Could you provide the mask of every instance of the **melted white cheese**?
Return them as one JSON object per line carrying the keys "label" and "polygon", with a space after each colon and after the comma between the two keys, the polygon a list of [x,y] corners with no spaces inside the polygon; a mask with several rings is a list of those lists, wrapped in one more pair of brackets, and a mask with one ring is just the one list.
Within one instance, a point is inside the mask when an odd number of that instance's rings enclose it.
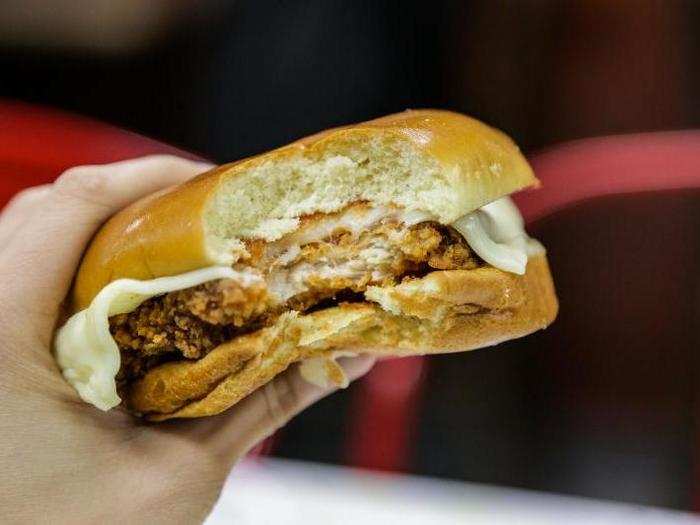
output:
{"label": "melted white cheese", "polygon": [[199,285],[205,282],[225,278],[238,280],[243,287],[261,281],[261,277],[249,272],[240,272],[228,267],[210,267],[175,276],[142,281],[131,279],[119,279],[107,285],[95,297],[89,307],[73,315],[58,332],[55,344],[56,358],[65,378],[78,392],[82,399],[103,410],[108,410],[118,405],[121,401],[116,391],[115,377],[120,367],[120,354],[116,343],[110,333],[108,320],[110,316],[133,311],[142,303],[151,297]]}
{"label": "melted white cheese", "polygon": [[540,243],[528,237],[524,229],[524,223],[519,211],[515,205],[509,197],[504,197],[458,219],[452,226],[462,234],[471,248],[485,261],[495,267],[505,271],[521,275],[525,273],[529,256],[545,252]]}
{"label": "melted white cheese", "polygon": [[[261,277],[251,271],[237,271],[227,266],[214,266],[175,276],[142,281],[130,279],[119,279],[109,284],[97,294],[88,308],[73,315],[58,332],[55,345],[57,360],[65,378],[78,392],[83,400],[103,410],[109,410],[121,402],[116,390],[115,378],[120,366],[120,355],[117,345],[109,331],[109,316],[131,312],[148,299],[155,296],[199,285],[205,282],[224,278],[237,280],[244,286],[261,281]],[[522,218],[517,208],[507,196],[458,219],[452,226],[463,235],[472,249],[485,261],[499,269],[518,274],[524,274],[529,256],[545,251],[540,244],[526,235]],[[281,261],[291,262],[299,252],[299,245],[327,237],[340,226],[356,233],[380,221],[390,219],[410,225],[435,219],[427,213],[382,207],[376,208],[350,208],[339,216],[322,218],[284,237],[275,248]],[[300,265],[295,275],[284,275],[282,279],[274,279],[267,284],[275,294],[283,298],[293,294],[308,272],[320,270],[309,265],[309,269]],[[327,358],[309,363],[303,374],[313,382],[325,384],[328,364]],[[362,260],[378,262],[387,256],[378,246],[362,251]],[[332,269],[342,275],[352,275],[354,270],[352,261],[346,267]],[[321,379],[322,362],[324,375]]]}

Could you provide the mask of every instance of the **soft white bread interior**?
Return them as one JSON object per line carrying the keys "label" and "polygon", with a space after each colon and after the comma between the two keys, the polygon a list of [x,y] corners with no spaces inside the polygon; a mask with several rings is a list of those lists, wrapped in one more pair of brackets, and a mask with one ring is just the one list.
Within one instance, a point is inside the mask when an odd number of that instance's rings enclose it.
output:
{"label": "soft white bread interior", "polygon": [[[337,130],[315,140],[280,150],[274,159],[248,163],[238,176],[225,177],[205,209],[206,231],[223,244],[232,239],[259,238],[272,241],[297,228],[299,216],[337,211],[353,202],[365,201],[381,205],[394,204],[406,210],[418,210],[429,213],[442,223],[449,224],[466,213],[535,182],[532,172],[512,142],[502,134],[473,119],[452,113],[414,111],[383,121]],[[470,153],[452,158],[438,155],[430,148],[439,137],[453,142],[452,148],[469,149]]]}

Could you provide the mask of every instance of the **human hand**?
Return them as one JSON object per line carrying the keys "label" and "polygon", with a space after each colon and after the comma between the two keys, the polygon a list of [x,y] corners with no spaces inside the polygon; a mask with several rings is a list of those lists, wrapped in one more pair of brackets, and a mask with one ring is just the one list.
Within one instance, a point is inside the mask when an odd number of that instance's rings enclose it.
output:
{"label": "human hand", "polygon": [[[82,252],[98,227],[112,214],[139,197],[181,182],[211,166],[170,156],[152,156],[101,166],[86,166],[69,169],[53,184],[31,188],[17,195],[0,214],[0,351],[3,361],[0,371],[0,431],[3,445],[0,454],[0,504],[5,522],[81,522],[174,523],[202,521],[214,504],[232,465],[254,446],[302,410],[330,392],[303,382],[295,366],[220,416],[150,425],[118,409],[104,413],[83,402],[62,378],[51,353],[52,336]],[[340,360],[350,380],[367,373],[373,361],[367,358]]]}

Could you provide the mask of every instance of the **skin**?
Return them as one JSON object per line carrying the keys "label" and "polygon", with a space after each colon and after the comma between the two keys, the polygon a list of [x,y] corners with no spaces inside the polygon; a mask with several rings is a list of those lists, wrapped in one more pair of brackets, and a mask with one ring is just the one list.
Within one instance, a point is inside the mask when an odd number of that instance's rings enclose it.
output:
{"label": "skin", "polygon": [[[149,425],[117,409],[105,413],[81,401],[74,390],[62,378],[51,354],[52,335],[82,253],[97,228],[113,213],[142,196],[190,178],[212,166],[168,156],[152,156],[101,166],[82,166],[68,170],[52,184],[28,189],[17,195],[0,214],[0,351],[3,360],[0,369],[0,506],[3,522],[18,523],[200,523],[214,506],[230,468],[254,446],[290,420],[296,414],[330,392],[304,382],[294,367],[220,416]],[[356,358],[340,362],[352,380],[371,369],[372,359]]]}

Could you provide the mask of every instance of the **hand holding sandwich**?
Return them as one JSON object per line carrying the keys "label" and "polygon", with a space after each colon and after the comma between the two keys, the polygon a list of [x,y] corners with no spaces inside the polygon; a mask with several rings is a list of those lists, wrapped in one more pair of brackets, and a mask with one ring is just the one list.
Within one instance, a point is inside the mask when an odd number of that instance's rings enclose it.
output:
{"label": "hand holding sandwich", "polygon": [[188,180],[211,167],[172,157],[152,157],[104,166],[72,168],[54,184],[22,193],[0,216],[0,316],[4,431],[0,508],[9,509],[8,521],[33,521],[47,516],[72,522],[115,520],[146,523],[200,520],[210,510],[231,466],[249,449],[332,388],[312,385],[343,385],[370,369],[372,357],[343,360],[347,355],[394,356],[458,352],[489,346],[545,328],[555,318],[558,306],[544,246],[527,235],[523,219],[509,194],[540,184],[518,147],[504,134],[470,117],[446,111],[410,111],[323,132],[260,155],[225,165]]}
{"label": "hand holding sandwich", "polygon": [[55,356],[65,379],[75,388],[83,400],[104,411],[120,406],[149,421],[215,416],[231,408],[296,363],[305,379],[320,386],[348,384],[335,359],[346,355],[402,356],[459,352],[490,346],[546,328],[556,316],[557,302],[544,246],[527,234],[524,221],[510,194],[540,185],[522,152],[507,135],[470,117],[445,110],[411,110],[344,127],[327,130],[262,154],[218,167],[171,189],[146,196],[112,216],[98,231],[86,249],[66,303],[69,318],[59,326],[54,343]]}
{"label": "hand holding sandwich", "polygon": [[[0,214],[0,278],[4,289],[0,297],[0,351],[3,355],[0,379],[2,394],[2,442],[0,507],[7,522],[108,522],[116,519],[130,523],[201,521],[214,504],[231,466],[258,442],[288,421],[292,416],[329,392],[303,381],[294,367],[223,414],[210,419],[151,425],[121,411],[101,412],[80,401],[71,386],[61,377],[50,350],[61,307],[85,247],[97,228],[112,214],[142,196],[188,179],[211,166],[172,157],[156,156],[101,166],[72,168],[51,185],[33,188],[19,194]],[[373,361],[367,357],[342,361],[347,375],[353,380],[365,373]]]}

